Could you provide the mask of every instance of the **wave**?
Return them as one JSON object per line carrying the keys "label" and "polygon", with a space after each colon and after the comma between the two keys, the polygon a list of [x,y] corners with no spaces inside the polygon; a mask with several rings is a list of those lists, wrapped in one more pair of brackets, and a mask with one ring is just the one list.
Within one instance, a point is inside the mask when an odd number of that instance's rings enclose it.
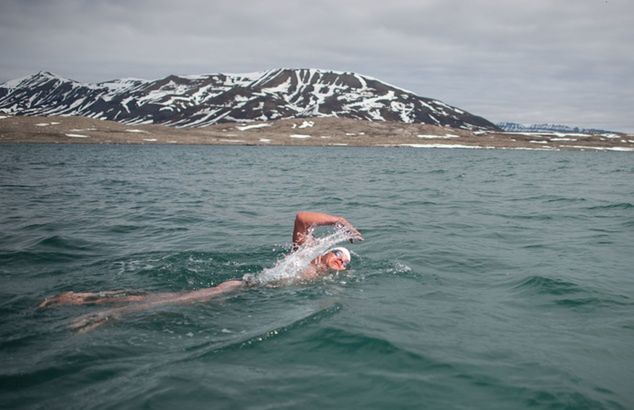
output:
{"label": "wave", "polygon": [[550,297],[550,302],[559,306],[572,308],[583,307],[588,307],[592,308],[599,307],[629,306],[634,305],[634,302],[627,296],[619,294],[608,294],[594,289],[590,289],[573,282],[566,280],[535,275],[524,279],[512,288],[523,293],[533,294]]}
{"label": "wave", "polygon": [[73,261],[82,258],[93,257],[99,253],[99,247],[94,243],[78,239],[72,239],[58,235],[52,235],[29,240],[19,245],[19,250],[12,250],[8,249],[0,252],[0,260],[4,263],[26,262],[31,263],[42,263],[65,262]]}
{"label": "wave", "polygon": [[546,214],[541,213],[527,214],[504,214],[500,213],[499,216],[505,218],[513,220],[532,221],[551,221],[557,218],[561,218],[561,216],[554,216]]}
{"label": "wave", "polygon": [[283,317],[274,322],[257,327],[246,332],[235,335],[231,334],[226,338],[206,342],[188,347],[184,349],[184,354],[173,362],[186,362],[194,360],[198,360],[206,356],[228,351],[254,347],[260,343],[276,338],[309,324],[314,323],[333,316],[339,312],[342,308],[341,304],[337,303],[333,303],[324,307],[305,306],[297,310],[293,311],[289,317]]}
{"label": "wave", "polygon": [[587,200],[586,198],[580,197],[557,197],[545,200],[546,203],[573,203],[586,202]]}
{"label": "wave", "polygon": [[620,203],[615,203],[606,205],[602,205],[594,206],[586,208],[588,210],[604,210],[625,209],[630,209],[634,208],[634,204],[627,202],[622,202]]}
{"label": "wave", "polygon": [[560,279],[549,278],[542,276],[536,275],[534,276],[530,276],[522,281],[514,287],[516,290],[531,291],[542,294],[557,295],[563,295],[581,292],[582,290],[577,284]]}
{"label": "wave", "polygon": [[409,361],[415,361],[428,367],[440,367],[451,368],[450,364],[433,361],[419,353],[399,346],[385,338],[354,332],[350,330],[334,327],[324,327],[315,331],[312,337],[305,339],[304,343],[309,345],[313,349],[331,349],[360,354],[400,356],[404,360]]}
{"label": "wave", "polygon": [[631,219],[626,221],[623,223],[624,228],[625,227],[634,227],[634,219]]}
{"label": "wave", "polygon": [[[585,306],[589,307],[610,306],[624,306],[633,305],[634,303],[623,300],[619,300],[612,298],[610,299],[591,296],[583,296],[585,297],[569,298],[562,299],[555,301],[555,304],[566,307],[581,307]],[[628,299],[623,296],[620,298]]]}
{"label": "wave", "polygon": [[528,391],[527,397],[522,400],[530,407],[539,408],[544,408],[581,409],[594,409],[615,408],[619,409],[624,408],[613,401],[609,407],[603,406],[601,402],[593,399],[587,395],[582,393],[573,391],[555,390],[541,390]]}
{"label": "wave", "polygon": [[74,261],[79,257],[76,255],[71,253],[49,252],[15,251],[17,252],[4,252],[0,253],[0,263],[5,264],[18,264],[22,263],[35,264],[42,264],[46,265],[59,262],[70,262]]}
{"label": "wave", "polygon": [[29,249],[35,250],[39,248],[45,248],[50,250],[77,251],[82,251],[90,248],[91,244],[81,240],[72,239],[59,235],[52,235],[40,239],[35,242]]}

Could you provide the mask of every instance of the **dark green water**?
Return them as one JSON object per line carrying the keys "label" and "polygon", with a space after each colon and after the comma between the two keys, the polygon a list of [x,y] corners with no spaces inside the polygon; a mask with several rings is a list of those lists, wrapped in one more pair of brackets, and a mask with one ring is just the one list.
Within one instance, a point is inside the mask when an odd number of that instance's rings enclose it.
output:
{"label": "dark green water", "polygon": [[[2,408],[59,409],[289,408],[568,409],[634,409],[634,155],[627,153],[241,147],[0,145],[0,401]],[[367,241],[349,247],[357,254],[348,273],[314,283],[277,288],[258,288],[206,303],[167,306],[123,317],[86,334],[73,333],[68,326],[75,317],[104,309],[98,306],[68,306],[39,310],[34,307],[46,296],[69,290],[81,291],[127,289],[154,292],[194,290],[273,266],[288,251],[294,213],[302,208],[344,215],[364,233]]]}

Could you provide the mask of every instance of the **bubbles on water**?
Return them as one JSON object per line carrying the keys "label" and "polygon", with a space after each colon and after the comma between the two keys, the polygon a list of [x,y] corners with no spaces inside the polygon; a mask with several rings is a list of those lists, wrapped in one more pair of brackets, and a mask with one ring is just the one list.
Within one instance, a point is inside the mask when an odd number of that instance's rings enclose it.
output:
{"label": "bubbles on water", "polygon": [[116,275],[122,275],[128,273],[132,273],[137,272],[143,270],[148,270],[152,269],[156,266],[149,262],[156,262],[156,260],[130,260],[128,261],[117,261],[112,263],[112,268],[116,270]]}
{"label": "bubbles on water", "polygon": [[388,268],[387,272],[390,273],[396,274],[401,273],[408,273],[412,271],[411,267],[399,261],[394,261],[392,267]]}

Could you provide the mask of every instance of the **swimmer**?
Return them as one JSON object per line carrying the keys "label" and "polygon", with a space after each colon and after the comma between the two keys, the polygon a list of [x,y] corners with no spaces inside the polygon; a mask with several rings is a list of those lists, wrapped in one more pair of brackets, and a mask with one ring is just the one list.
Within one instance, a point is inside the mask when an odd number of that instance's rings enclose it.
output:
{"label": "swimmer", "polygon": [[[41,308],[57,305],[71,304],[76,305],[127,302],[139,302],[132,305],[116,308],[79,318],[71,326],[80,332],[91,330],[108,320],[116,318],[124,314],[139,311],[166,304],[174,304],[208,300],[253,285],[243,278],[224,282],[214,287],[187,292],[174,292],[154,294],[144,294],[136,292],[117,291],[95,292],[66,292],[46,299],[37,306]],[[293,252],[305,244],[309,245],[315,241],[313,234],[314,229],[319,226],[334,226],[346,232],[351,243],[355,240],[362,241],[363,237],[353,225],[343,217],[316,212],[309,212],[303,211],[296,214],[292,238],[293,242]],[[317,279],[324,276],[333,271],[344,271],[351,260],[350,252],[345,247],[334,247],[311,261],[309,265],[299,276],[299,280],[308,281]]]}

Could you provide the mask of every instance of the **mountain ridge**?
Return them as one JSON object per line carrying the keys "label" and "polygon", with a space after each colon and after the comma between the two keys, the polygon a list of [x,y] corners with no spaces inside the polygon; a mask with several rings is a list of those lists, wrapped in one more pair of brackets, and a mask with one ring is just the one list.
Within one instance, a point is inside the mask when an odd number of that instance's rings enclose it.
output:
{"label": "mountain ridge", "polygon": [[592,128],[585,128],[559,124],[539,123],[527,125],[514,122],[499,122],[495,124],[502,130],[509,132],[551,132],[570,133],[597,134],[616,133],[614,131]]}
{"label": "mountain ridge", "polygon": [[162,124],[177,127],[202,127],[227,122],[245,122],[314,117],[336,117],[376,121],[390,121],[426,124],[469,130],[497,130],[496,125],[485,119],[435,99],[419,96],[402,88],[381,81],[375,78],[354,73],[327,70],[278,68],[262,72],[230,74],[171,75],[155,80],[125,78],[93,83],[81,83],[44,71],[0,84],[0,112],[12,115],[73,115],[117,121],[128,124]]}

